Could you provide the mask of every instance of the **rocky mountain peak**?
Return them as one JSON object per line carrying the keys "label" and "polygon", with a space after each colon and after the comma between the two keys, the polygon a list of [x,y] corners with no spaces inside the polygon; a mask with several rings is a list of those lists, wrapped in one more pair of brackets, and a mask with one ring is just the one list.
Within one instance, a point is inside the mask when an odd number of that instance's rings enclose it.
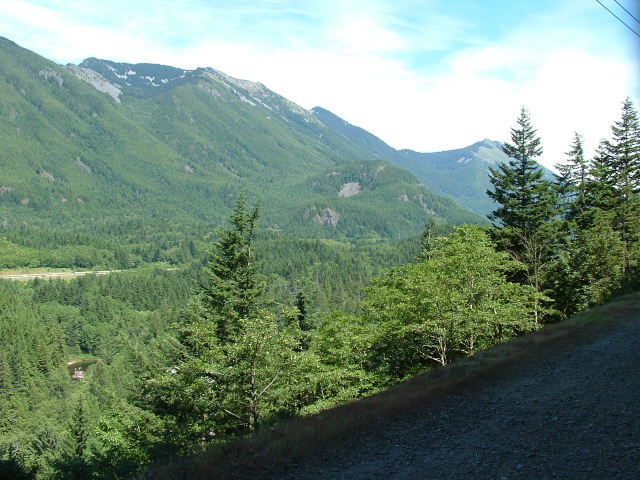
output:
{"label": "rocky mountain peak", "polygon": [[197,71],[181,69],[174,67],[156,64],[142,63],[138,64],[120,63],[92,57],[86,59],[78,65],[79,67],[88,68],[100,74],[111,83],[123,88],[132,86],[146,88],[161,87],[174,82],[182,80],[193,75]]}

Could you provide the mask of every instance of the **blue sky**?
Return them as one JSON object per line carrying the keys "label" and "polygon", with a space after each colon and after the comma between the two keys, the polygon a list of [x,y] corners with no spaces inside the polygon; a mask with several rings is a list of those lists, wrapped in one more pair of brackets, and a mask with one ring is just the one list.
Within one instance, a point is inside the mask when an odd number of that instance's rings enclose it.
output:
{"label": "blue sky", "polygon": [[[575,129],[584,135],[588,153],[594,149],[600,138],[609,136],[610,124],[619,117],[621,101],[629,95],[637,107],[640,96],[639,39],[593,0],[374,0],[222,1],[214,0],[156,1],[0,0],[0,34],[59,63],[77,63],[90,56],[128,62],[162,63],[184,68],[210,66],[234,76],[260,82],[306,108],[319,105],[368,130],[396,148],[433,151],[462,147],[484,138],[506,141],[522,104],[528,107],[546,149],[542,162],[549,166],[563,159]],[[640,25],[611,0],[600,0],[639,32]],[[640,19],[640,0],[617,0]]]}

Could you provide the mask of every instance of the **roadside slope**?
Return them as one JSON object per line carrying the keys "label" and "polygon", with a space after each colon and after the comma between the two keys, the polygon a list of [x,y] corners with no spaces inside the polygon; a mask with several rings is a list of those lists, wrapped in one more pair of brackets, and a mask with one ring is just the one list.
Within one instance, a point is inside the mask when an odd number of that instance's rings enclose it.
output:
{"label": "roadside slope", "polygon": [[573,479],[594,478],[621,479],[640,478],[640,320],[640,306],[636,295],[630,304],[611,305],[597,313],[603,317],[591,323],[585,331],[566,336],[530,355],[525,354],[506,368],[495,371],[485,384],[470,381],[424,405],[413,408],[387,422],[379,422],[377,428],[364,435],[345,438],[336,449],[307,464],[296,465],[279,477],[290,479],[373,479],[378,478],[411,479],[491,478],[500,479],[554,478]]}
{"label": "roadside slope", "polygon": [[180,460],[150,472],[149,479],[198,479],[212,478],[255,479],[456,479],[598,478],[617,479],[640,478],[640,375],[640,291],[487,351],[448,367],[434,370],[372,397],[324,412],[316,416],[293,420],[278,428],[219,450]]}

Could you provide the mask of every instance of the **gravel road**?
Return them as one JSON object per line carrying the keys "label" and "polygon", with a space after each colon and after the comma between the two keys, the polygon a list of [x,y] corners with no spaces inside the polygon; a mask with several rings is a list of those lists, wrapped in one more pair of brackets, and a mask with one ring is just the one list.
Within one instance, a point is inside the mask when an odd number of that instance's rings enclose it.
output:
{"label": "gravel road", "polygon": [[393,479],[486,479],[505,480],[528,479],[640,479],[640,318],[636,313],[634,318],[614,325],[607,331],[581,344],[554,350],[534,362],[514,364],[487,385],[465,389],[441,397],[427,406],[415,409],[365,435],[354,435],[305,464],[291,466],[282,479],[346,480]]}

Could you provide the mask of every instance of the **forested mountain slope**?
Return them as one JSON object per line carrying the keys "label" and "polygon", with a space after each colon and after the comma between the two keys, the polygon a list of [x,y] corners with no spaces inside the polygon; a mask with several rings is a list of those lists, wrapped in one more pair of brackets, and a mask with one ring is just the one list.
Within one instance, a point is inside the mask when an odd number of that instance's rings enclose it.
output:
{"label": "forested mountain slope", "polygon": [[[377,137],[361,128],[353,125],[319,106],[312,109],[313,114],[329,128],[364,148],[370,155],[387,160],[397,166],[413,173],[424,185],[435,193],[447,195],[455,199],[458,203],[483,216],[493,210],[495,206],[491,199],[485,194],[490,187],[489,176],[489,168],[508,160],[499,142],[485,139],[463,148],[431,153],[422,153],[407,149],[397,150],[387,144]],[[551,171],[545,170],[546,176],[552,179]]]}
{"label": "forested mountain slope", "polygon": [[[380,160],[369,162],[373,155],[354,142],[332,131],[307,111],[259,84],[236,79],[208,67],[191,71],[150,64],[130,65],[89,58],[79,66],[61,67],[5,39],[0,40],[0,156],[0,212],[4,223],[15,224],[23,220],[46,224],[102,223],[130,218],[177,218],[216,223],[227,213],[239,190],[262,202],[264,226],[298,233],[337,237],[385,238],[418,234],[429,215],[450,223],[479,221],[483,219],[420,186],[417,179]],[[362,184],[356,195],[341,195],[344,183],[329,190],[314,189],[312,178],[336,172],[349,172],[350,182]],[[373,183],[363,180],[371,171],[381,168]],[[376,188],[395,193],[374,194]],[[381,213],[372,219],[372,210]],[[400,215],[382,215],[397,211]]]}

